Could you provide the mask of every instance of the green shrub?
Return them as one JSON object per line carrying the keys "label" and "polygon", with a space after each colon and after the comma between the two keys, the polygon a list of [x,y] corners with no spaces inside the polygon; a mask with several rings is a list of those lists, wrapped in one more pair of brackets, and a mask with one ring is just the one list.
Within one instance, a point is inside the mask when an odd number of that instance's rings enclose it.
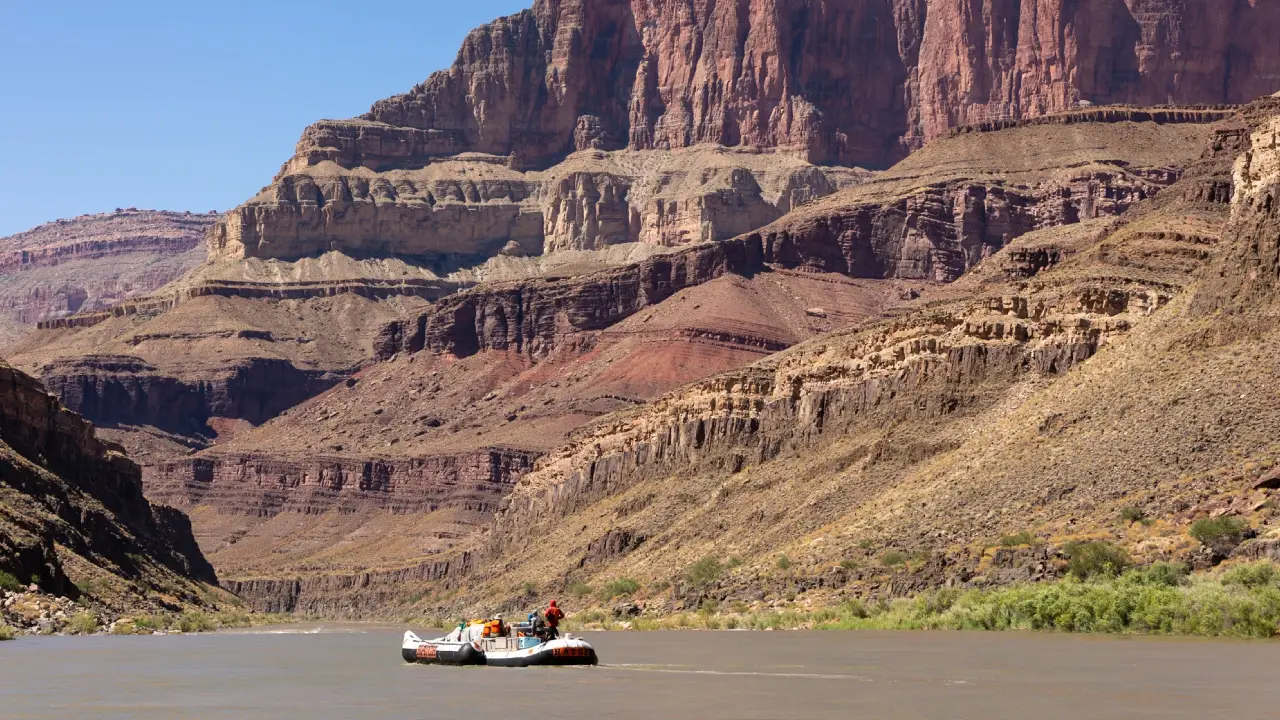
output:
{"label": "green shrub", "polygon": [[533,581],[528,581],[523,584],[522,589],[523,595],[527,597],[533,597],[537,595],[537,586]]}
{"label": "green shrub", "polygon": [[602,601],[609,601],[619,597],[628,597],[637,592],[640,588],[640,584],[633,579],[624,577],[611,580],[604,585],[599,594]]}
{"label": "green shrub", "polygon": [[1122,576],[1123,581],[1131,584],[1146,585],[1161,587],[1178,587],[1187,583],[1189,569],[1184,563],[1157,562],[1147,567],[1128,570]]}
{"label": "green shrub", "polygon": [[75,583],[77,589],[81,594],[91,596],[97,596],[106,588],[106,583],[100,579],[89,578]]}
{"label": "green shrub", "polygon": [[695,588],[702,588],[714,582],[722,573],[724,568],[718,559],[712,556],[706,556],[693,564],[685,572],[685,580]]}
{"label": "green shrub", "polygon": [[6,590],[12,592],[20,592],[24,587],[13,574],[4,571],[0,571],[0,589]]}
{"label": "green shrub", "polygon": [[847,571],[852,571],[857,569],[860,565],[857,561],[850,559],[845,559],[840,562],[839,565],[841,568]]}
{"label": "green shrub", "polygon": [[89,612],[79,612],[71,617],[66,628],[69,633],[79,635],[92,634],[98,631],[98,623],[96,618]]}
{"label": "green shrub", "polygon": [[664,592],[670,588],[672,584],[668,581],[664,580],[652,584],[651,589],[655,592]]}
{"label": "green shrub", "polygon": [[579,598],[592,594],[592,586],[580,581],[576,581],[566,586],[566,593],[572,596]]}
{"label": "green shrub", "polygon": [[745,601],[739,600],[734,600],[730,606],[730,611],[734,613],[741,614],[748,612],[750,606]]}
{"label": "green shrub", "polygon": [[998,541],[1000,546],[1008,548],[1022,546],[1029,546],[1035,544],[1035,536],[1027,530],[1019,533],[1002,536]]}
{"label": "green shrub", "polygon": [[166,617],[155,615],[146,615],[134,619],[133,624],[136,629],[144,631],[154,631],[166,629],[168,625]]}
{"label": "green shrub", "polygon": [[733,569],[743,565],[743,561],[740,557],[736,556],[730,556],[725,564],[725,569]]}
{"label": "green shrub", "polygon": [[781,555],[776,559],[776,564],[777,568],[784,571],[789,569],[792,565],[792,561],[785,555]]}
{"label": "green shrub", "polygon": [[219,628],[235,628],[248,627],[252,625],[252,618],[248,613],[237,610],[218,612],[213,618],[214,624]]}
{"label": "green shrub", "polygon": [[897,550],[891,550],[884,553],[881,557],[881,563],[887,567],[892,567],[904,563],[907,559],[907,555]]}
{"label": "green shrub", "polygon": [[839,609],[840,618],[851,618],[864,619],[872,615],[862,602],[856,599],[850,599],[843,603]]}
{"label": "green shrub", "polygon": [[11,627],[0,621],[0,641],[4,641],[13,640],[15,635],[14,631]]}
{"label": "green shrub", "polygon": [[873,545],[872,541],[866,538],[858,540],[857,547],[864,550],[870,549]]}
{"label": "green shrub", "polygon": [[1120,512],[1120,517],[1122,521],[1132,524],[1133,523],[1142,522],[1147,519],[1146,513],[1142,509],[1130,506],[1123,508]]}
{"label": "green shrub", "polygon": [[204,613],[196,611],[183,614],[178,620],[176,624],[176,629],[184,633],[209,631],[216,629],[212,619]]}
{"label": "green shrub", "polygon": [[1064,553],[1069,557],[1067,572],[1077,579],[1082,580],[1099,577],[1117,577],[1131,565],[1128,555],[1123,549],[1104,541],[1083,542],[1069,543],[1064,549]]}
{"label": "green shrub", "polygon": [[1240,543],[1247,528],[1247,524],[1240,518],[1229,516],[1221,516],[1216,518],[1205,518],[1195,521],[1189,530],[1189,534],[1195,539],[1206,545],[1234,545]]}
{"label": "green shrub", "polygon": [[1251,589],[1261,588],[1269,586],[1280,586],[1280,572],[1272,563],[1264,561],[1260,562],[1234,566],[1224,571],[1221,577],[1222,584],[1230,586],[1238,586]]}

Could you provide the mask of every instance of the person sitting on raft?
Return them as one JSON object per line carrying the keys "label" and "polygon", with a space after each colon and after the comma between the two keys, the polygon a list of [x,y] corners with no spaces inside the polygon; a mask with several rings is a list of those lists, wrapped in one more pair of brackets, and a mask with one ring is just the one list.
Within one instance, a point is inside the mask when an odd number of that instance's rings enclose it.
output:
{"label": "person sitting on raft", "polygon": [[564,612],[557,606],[557,600],[551,600],[547,609],[544,614],[548,630],[549,639],[554,639],[558,637],[558,622],[565,617]]}
{"label": "person sitting on raft", "polygon": [[502,637],[506,635],[507,628],[503,620],[503,615],[499,613],[493,619],[486,623],[483,632],[483,637]]}

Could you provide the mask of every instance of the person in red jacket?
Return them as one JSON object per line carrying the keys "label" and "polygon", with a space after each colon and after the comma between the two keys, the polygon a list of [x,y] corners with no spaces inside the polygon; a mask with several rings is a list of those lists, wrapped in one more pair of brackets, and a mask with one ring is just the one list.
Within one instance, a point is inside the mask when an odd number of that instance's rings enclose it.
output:
{"label": "person in red jacket", "polygon": [[544,614],[549,633],[551,639],[558,637],[558,622],[565,617],[564,613],[557,605],[557,600],[551,600],[547,609]]}

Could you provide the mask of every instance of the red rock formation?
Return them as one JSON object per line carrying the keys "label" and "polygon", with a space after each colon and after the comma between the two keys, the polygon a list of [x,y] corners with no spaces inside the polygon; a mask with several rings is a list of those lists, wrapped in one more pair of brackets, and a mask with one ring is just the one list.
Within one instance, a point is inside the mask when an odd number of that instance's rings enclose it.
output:
{"label": "red rock formation", "polygon": [[1280,87],[1280,52],[1272,39],[1280,26],[1280,5],[1252,0],[754,0],[742,2],[691,3],[668,0],[538,0],[531,9],[476,29],[467,37],[455,63],[406,94],[378,102],[359,122],[321,122],[306,131],[290,169],[328,159],[347,166],[406,167],[465,150],[520,157],[519,162],[544,163],[570,151],[590,147],[646,149],[709,143],[799,150],[815,161],[885,166],[911,148],[956,126],[1002,118],[1029,117],[1067,109],[1085,100],[1094,104],[1241,103]]}
{"label": "red rock formation", "polygon": [[699,285],[728,273],[750,275],[764,268],[758,238],[699,245],[677,253],[656,256],[639,263],[574,279],[552,278],[488,285],[444,298],[414,320],[394,322],[384,327],[374,350],[384,359],[399,351],[417,352],[424,349],[464,357],[483,350],[510,350],[537,358],[549,355],[566,336],[584,331],[604,329],[647,306],[657,304],[683,288]]}

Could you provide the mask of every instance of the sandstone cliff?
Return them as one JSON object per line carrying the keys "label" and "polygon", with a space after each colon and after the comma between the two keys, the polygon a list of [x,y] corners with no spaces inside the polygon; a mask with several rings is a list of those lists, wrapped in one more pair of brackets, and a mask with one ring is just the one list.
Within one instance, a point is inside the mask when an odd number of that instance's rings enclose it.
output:
{"label": "sandstone cliff", "polygon": [[0,240],[0,346],[10,344],[35,327],[38,322],[106,308],[134,297],[143,296],[178,278],[205,259],[204,234],[214,222],[214,215],[136,210],[132,209],[55,221]]}
{"label": "sandstone cliff", "polygon": [[1045,0],[1015,3],[950,0],[799,0],[693,4],[656,0],[574,0],[566,2],[537,1],[532,9],[479,28],[467,37],[452,68],[435,74],[408,93],[379,102],[357,122],[321,122],[306,131],[291,169],[323,159],[375,168],[426,162],[431,157],[471,150],[539,163],[585,148],[678,148],[702,143],[797,150],[817,162],[884,166],[952,127],[998,118],[1028,117],[1071,108],[1083,100],[1094,104],[1241,103],[1274,90],[1280,56],[1269,39],[1280,22],[1280,8],[1248,0],[1199,0],[1191,2],[1101,0],[1079,3]]}
{"label": "sandstone cliff", "polygon": [[1020,2],[952,0],[766,0],[692,4],[667,0],[538,0],[531,9],[478,28],[467,37],[453,66],[399,96],[380,101],[360,119],[318,122],[305,130],[294,155],[267,189],[227,215],[210,234],[210,251],[217,257],[295,258],[335,249],[350,252],[490,257],[510,243],[526,252],[597,248],[623,241],[670,244],[719,239],[754,229],[809,201],[847,186],[854,178],[832,165],[886,167],[955,127],[1037,117],[1090,105],[1225,104],[1245,102],[1280,87],[1280,56],[1270,39],[1280,27],[1280,7],[1251,0],[1027,0]]}

